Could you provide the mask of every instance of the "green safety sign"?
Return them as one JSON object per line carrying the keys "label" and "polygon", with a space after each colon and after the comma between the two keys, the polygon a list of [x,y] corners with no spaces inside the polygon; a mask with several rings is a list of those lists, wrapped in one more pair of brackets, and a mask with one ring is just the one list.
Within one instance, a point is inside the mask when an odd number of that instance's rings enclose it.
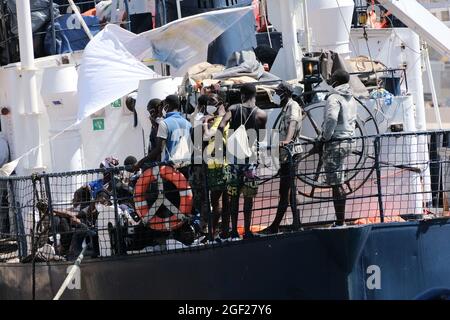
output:
{"label": "green safety sign", "polygon": [[105,120],[103,119],[93,119],[93,130],[96,131],[101,131],[105,129]]}
{"label": "green safety sign", "polygon": [[121,99],[119,99],[117,100],[112,103],[111,104],[112,107],[115,108],[120,108],[122,106],[121,101]]}

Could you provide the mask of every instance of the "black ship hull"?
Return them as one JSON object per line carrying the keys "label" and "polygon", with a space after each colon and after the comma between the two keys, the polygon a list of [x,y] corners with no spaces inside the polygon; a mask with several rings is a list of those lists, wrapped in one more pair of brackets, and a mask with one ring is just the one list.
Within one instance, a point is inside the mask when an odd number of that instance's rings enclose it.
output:
{"label": "black ship hull", "polygon": [[[62,299],[370,299],[413,299],[433,288],[450,288],[450,243],[450,222],[444,219],[418,222],[383,224],[342,229],[319,229],[252,240],[235,242],[226,245],[197,248],[191,250],[156,254],[103,259],[93,259],[82,261],[80,277],[81,289],[66,290]],[[0,266],[0,299],[32,299],[32,264],[2,264]],[[69,263],[36,264],[36,299],[52,299],[65,279]]]}

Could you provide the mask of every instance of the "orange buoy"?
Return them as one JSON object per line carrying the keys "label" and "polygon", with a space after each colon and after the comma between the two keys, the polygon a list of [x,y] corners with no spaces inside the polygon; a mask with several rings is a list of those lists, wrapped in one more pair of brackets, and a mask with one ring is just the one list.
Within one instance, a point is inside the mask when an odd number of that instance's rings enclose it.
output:
{"label": "orange buoy", "polygon": [[[138,180],[136,184],[134,196],[135,208],[138,214],[142,219],[144,223],[148,225],[152,229],[162,231],[171,231],[181,227],[187,217],[191,215],[193,198],[191,188],[186,178],[180,172],[169,166],[156,166],[145,171]],[[160,193],[154,203],[150,207],[145,196],[151,183],[158,181],[161,191],[163,187],[162,182],[163,179],[174,184],[179,192],[180,198],[180,202],[178,207],[173,204]],[[171,215],[165,218],[157,216],[156,214],[161,205],[165,205],[166,208],[171,211]]]}

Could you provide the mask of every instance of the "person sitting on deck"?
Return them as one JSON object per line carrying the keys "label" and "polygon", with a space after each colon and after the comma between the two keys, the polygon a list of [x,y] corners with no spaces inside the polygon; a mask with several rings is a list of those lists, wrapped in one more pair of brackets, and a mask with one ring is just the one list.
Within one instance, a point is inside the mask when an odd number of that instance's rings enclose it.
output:
{"label": "person sitting on deck", "polygon": [[328,97],[324,112],[324,120],[322,126],[322,134],[318,137],[319,145],[323,145],[323,152],[322,157],[326,183],[331,185],[336,217],[336,226],[345,226],[345,215],[346,199],[343,187],[345,180],[345,161],[352,151],[353,144],[351,140],[355,136],[357,113],[357,103],[353,96],[349,83],[350,78],[349,73],[341,69],[337,69],[333,74],[331,78],[331,85],[334,89]]}
{"label": "person sitting on deck", "polygon": [[[242,104],[232,105],[223,118],[218,128],[222,136],[226,126],[229,124],[230,134],[227,140],[227,155],[231,154],[227,167],[227,187],[230,198],[230,210],[232,225],[231,238],[239,238],[238,227],[239,197],[242,192],[244,199],[244,238],[252,238],[254,235],[251,230],[251,220],[252,216],[253,200],[256,196],[258,191],[257,176],[256,174],[258,165],[257,160],[258,151],[248,146],[257,146],[260,139],[259,131],[265,129],[267,121],[267,114],[256,106],[256,87],[252,84],[248,83],[243,85],[240,90]],[[224,235],[228,232],[226,224],[223,230]]]}

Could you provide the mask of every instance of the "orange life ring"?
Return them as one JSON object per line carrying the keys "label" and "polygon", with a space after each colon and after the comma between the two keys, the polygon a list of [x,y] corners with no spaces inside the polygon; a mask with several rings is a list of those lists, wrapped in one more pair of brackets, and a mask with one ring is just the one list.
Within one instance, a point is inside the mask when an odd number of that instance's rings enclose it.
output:
{"label": "orange life ring", "polygon": [[[187,216],[191,215],[193,198],[191,188],[187,180],[180,172],[169,166],[156,166],[145,171],[137,181],[134,194],[135,209],[145,224],[152,229],[162,231],[169,231],[174,230],[182,226]],[[174,205],[165,197],[163,193],[159,192],[158,197],[153,204],[149,207],[147,200],[145,196],[151,183],[159,181],[159,187],[161,192],[162,190],[162,179],[170,182],[176,186],[180,196],[180,202],[178,207]],[[159,208],[163,203],[171,212],[171,216],[164,218],[160,217],[156,214]]]}

